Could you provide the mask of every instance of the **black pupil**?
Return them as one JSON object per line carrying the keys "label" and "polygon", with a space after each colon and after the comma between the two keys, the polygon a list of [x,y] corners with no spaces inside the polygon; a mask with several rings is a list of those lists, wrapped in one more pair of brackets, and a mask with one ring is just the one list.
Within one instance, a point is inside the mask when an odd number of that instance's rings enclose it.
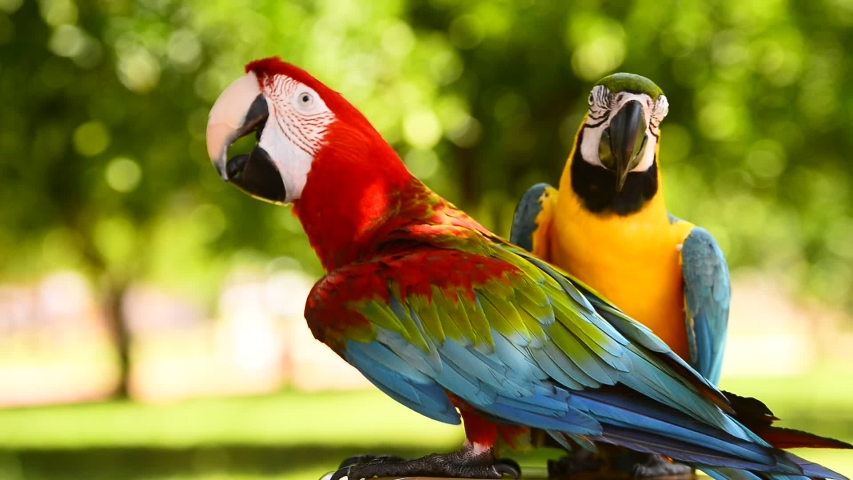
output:
{"label": "black pupil", "polygon": [[310,96],[306,94],[302,94],[304,95],[301,97],[302,102],[304,103],[308,103],[310,99]]}

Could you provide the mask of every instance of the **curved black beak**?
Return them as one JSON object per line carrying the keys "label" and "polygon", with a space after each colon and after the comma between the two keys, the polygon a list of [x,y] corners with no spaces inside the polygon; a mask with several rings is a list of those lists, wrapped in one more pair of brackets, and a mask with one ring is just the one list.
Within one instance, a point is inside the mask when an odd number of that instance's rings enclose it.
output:
{"label": "curved black beak", "polygon": [[[259,199],[275,203],[284,203],[286,198],[286,190],[280,173],[268,153],[261,146],[256,146],[250,153],[236,156],[226,162],[224,172],[220,171],[220,173],[226,181],[230,182],[249,195]],[[242,128],[236,131],[233,142],[237,139],[255,132],[259,139],[270,113],[269,112],[266,100],[262,95],[258,95],[251,105]]]}
{"label": "curved black beak", "polygon": [[616,190],[621,191],[624,186],[628,173],[640,163],[647,140],[645,134],[647,125],[642,106],[638,101],[633,100],[626,103],[612,119],[608,128],[603,132],[599,148],[599,157],[604,166],[615,173],[617,177]]}
{"label": "curved black beak", "polygon": [[255,198],[273,203],[285,203],[286,197],[286,190],[279,172],[269,155],[264,149],[257,147],[251,153],[239,155],[232,158],[227,162],[226,171],[228,181],[246,193]]}

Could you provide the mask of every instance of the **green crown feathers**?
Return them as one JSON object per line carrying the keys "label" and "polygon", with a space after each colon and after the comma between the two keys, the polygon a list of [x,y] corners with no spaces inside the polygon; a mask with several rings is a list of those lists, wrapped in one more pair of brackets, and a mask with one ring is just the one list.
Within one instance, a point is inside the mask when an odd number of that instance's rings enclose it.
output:
{"label": "green crown feathers", "polygon": [[621,92],[628,92],[638,94],[647,94],[654,100],[664,93],[653,81],[638,75],[627,73],[616,73],[603,78],[595,85],[603,85],[613,94]]}

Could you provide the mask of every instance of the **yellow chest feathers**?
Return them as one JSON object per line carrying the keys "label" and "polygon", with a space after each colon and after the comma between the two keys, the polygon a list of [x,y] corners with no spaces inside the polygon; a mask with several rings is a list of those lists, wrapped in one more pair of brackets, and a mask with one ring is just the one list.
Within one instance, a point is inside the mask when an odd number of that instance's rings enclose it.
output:
{"label": "yellow chest feathers", "polygon": [[641,211],[625,217],[613,215],[604,217],[591,214],[574,201],[567,206],[562,195],[559,206],[554,212],[548,247],[548,260],[566,270],[596,290],[630,316],[649,327],[677,353],[686,359],[688,354],[684,308],[683,284],[680,260],[680,247],[693,225],[686,222],[669,223],[662,201],[654,201]]}

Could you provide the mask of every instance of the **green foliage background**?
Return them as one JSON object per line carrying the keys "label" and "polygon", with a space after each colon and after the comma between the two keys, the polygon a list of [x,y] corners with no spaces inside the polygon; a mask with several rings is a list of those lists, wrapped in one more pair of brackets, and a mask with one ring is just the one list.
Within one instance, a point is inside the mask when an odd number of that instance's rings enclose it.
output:
{"label": "green foliage background", "polygon": [[[661,160],[670,212],[708,228],[720,242],[734,269],[756,268],[784,280],[792,291],[850,310],[853,306],[853,204],[849,155],[853,150],[853,56],[853,0],[576,0],[317,0],[0,0],[0,282],[27,282],[59,268],[84,271],[100,289],[104,304],[116,306],[131,281],[146,280],[212,307],[226,273],[238,265],[270,270],[300,268],[318,276],[321,270],[295,218],[284,209],[257,202],[220,181],[206,156],[204,134],[209,106],[250,60],[276,54],[305,68],[353,101],[389,140],[417,176],[497,232],[506,236],[516,199],[534,182],[557,183],[594,82],[606,74],[623,70],[651,77],[668,95],[671,111],[664,123]],[[0,412],[0,478],[315,478],[343,457],[374,445],[406,456],[456,444],[459,430],[443,430],[374,392],[332,396],[337,405],[292,393],[265,399],[215,400],[159,408],[125,403]],[[804,379],[729,382],[723,386],[765,399],[788,425],[850,439],[848,370],[843,365],[820,376],[817,385]],[[412,422],[403,439],[396,424],[366,440],[358,428],[335,432],[336,425],[352,419],[346,410],[363,412],[356,419]],[[850,459],[836,452],[809,452],[808,457],[850,472]],[[802,392],[831,392],[820,399]]]}
{"label": "green foliage background", "polygon": [[851,58],[845,51],[853,39],[853,3],[848,0],[690,0],[580,1],[335,0],[305,1],[253,0],[0,0],[0,278],[23,280],[60,267],[78,268],[110,284],[146,278],[201,300],[211,300],[225,271],[235,264],[255,263],[272,268],[300,267],[319,274],[319,267],[295,219],[282,209],[259,203],[221,183],[208,162],[203,140],[208,107],[248,60],[275,54],[304,67],[354,102],[392,143],[415,174],[499,233],[507,234],[515,200],[534,181],[557,182],[592,84],[605,73],[628,71],[646,75],[658,83],[670,99],[670,113],[663,125],[662,158],[666,192],[672,213],[709,228],[720,241],[733,267],[752,266],[782,275],[791,286],[830,303],[850,308],[853,254],[849,154],[853,150]]}

